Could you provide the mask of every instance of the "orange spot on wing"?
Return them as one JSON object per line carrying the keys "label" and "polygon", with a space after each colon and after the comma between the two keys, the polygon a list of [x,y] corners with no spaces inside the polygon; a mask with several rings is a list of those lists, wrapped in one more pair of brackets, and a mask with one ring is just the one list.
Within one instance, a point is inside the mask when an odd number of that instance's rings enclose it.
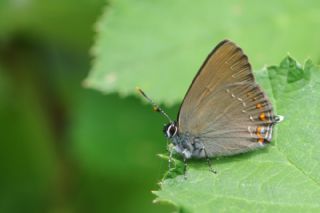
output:
{"label": "orange spot on wing", "polygon": [[264,141],[264,139],[262,138],[258,138],[258,142],[261,143],[265,142]]}
{"label": "orange spot on wing", "polygon": [[262,137],[261,133],[262,127],[260,126],[257,127],[256,135],[260,138]]}
{"label": "orange spot on wing", "polygon": [[262,121],[266,120],[266,116],[264,112],[263,112],[259,115],[259,119]]}
{"label": "orange spot on wing", "polygon": [[262,104],[258,103],[257,105],[256,103],[256,108],[259,109],[263,108],[262,107]]}

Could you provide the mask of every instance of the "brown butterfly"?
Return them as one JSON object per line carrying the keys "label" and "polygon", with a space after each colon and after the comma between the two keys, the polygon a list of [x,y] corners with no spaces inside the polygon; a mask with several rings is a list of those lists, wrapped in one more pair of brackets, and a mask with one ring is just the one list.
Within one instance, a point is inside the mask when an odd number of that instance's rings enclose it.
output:
{"label": "brown butterfly", "polygon": [[169,121],[164,130],[165,136],[170,139],[173,145],[173,149],[170,153],[170,163],[173,152],[180,154],[184,158],[186,172],[186,160],[190,158],[206,158],[210,167],[213,172],[209,158],[221,156],[228,156],[263,148],[272,140],[273,126],[283,120],[283,116],[275,115],[271,104],[266,95],[255,81],[250,64],[247,57],[240,48],[230,41],[224,40],[217,45],[204,62],[191,84],[180,107],[176,123],[139,88],[139,92],[154,106],[154,109],[164,115]]}

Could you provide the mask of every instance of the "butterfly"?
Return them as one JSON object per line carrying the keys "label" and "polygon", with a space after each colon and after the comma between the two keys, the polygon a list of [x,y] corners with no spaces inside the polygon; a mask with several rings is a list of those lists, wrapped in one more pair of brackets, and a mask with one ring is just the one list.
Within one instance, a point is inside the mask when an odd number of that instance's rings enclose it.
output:
{"label": "butterfly", "polygon": [[222,156],[229,156],[247,152],[266,147],[271,142],[272,138],[274,125],[282,121],[284,117],[275,114],[271,103],[261,88],[256,82],[248,58],[236,44],[228,40],[224,40],[218,44],[205,60],[200,69],[194,78],[181,104],[176,122],[174,121],[139,88],[138,90],[153,106],[155,111],[159,112],[167,118],[169,122],[163,129],[165,136],[170,140],[173,147],[170,152],[169,165],[174,152],[182,156],[185,164],[184,169],[186,174],[187,165],[186,161],[191,158],[206,159],[211,171],[215,172],[211,166],[210,158]]}

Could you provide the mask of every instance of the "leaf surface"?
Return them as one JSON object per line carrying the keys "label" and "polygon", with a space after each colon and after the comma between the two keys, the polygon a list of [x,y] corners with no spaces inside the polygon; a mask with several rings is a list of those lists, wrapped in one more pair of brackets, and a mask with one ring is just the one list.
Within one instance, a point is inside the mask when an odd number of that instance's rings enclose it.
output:
{"label": "leaf surface", "polygon": [[[320,101],[320,69],[308,60],[303,67],[293,59],[288,57],[283,60],[279,66],[273,66],[256,73],[257,80],[269,94],[279,114],[284,116],[285,120],[275,127],[277,131],[273,141],[268,148],[232,157],[226,157],[213,161],[215,169],[219,172],[216,176],[210,173],[207,164],[203,161],[191,162],[187,180],[181,175],[171,178],[164,179],[161,183],[161,190],[154,193],[159,197],[155,201],[168,201],[175,204],[178,208],[192,212],[231,212],[235,211],[240,212],[312,212],[320,210],[320,168],[319,133],[320,125],[319,121]],[[182,168],[182,164],[178,164],[178,168]]]}
{"label": "leaf surface", "polygon": [[291,1],[280,1],[273,0],[265,2],[260,2],[252,0],[242,1],[213,1],[209,0],[197,1],[179,1],[160,0],[152,1],[123,0],[110,2],[97,26],[98,34],[93,50],[94,60],[93,67],[85,82],[88,87],[97,89],[105,93],[117,92],[122,95],[135,94],[135,87],[138,86],[145,90],[154,100],[172,104],[181,101],[189,85],[205,58],[218,42],[226,38],[234,41],[242,47],[253,65],[254,70],[258,70],[266,64],[273,64],[288,51],[295,55],[297,59],[302,60],[309,56],[315,60],[319,60],[320,51],[317,45],[320,34],[320,22],[320,11],[319,2]]}

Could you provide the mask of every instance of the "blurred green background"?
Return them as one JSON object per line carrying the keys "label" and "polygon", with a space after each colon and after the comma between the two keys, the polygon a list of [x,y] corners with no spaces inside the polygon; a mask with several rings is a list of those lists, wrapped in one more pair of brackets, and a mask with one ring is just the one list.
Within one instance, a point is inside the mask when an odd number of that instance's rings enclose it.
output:
{"label": "blurred green background", "polygon": [[168,212],[172,207],[156,205],[151,202],[156,197],[150,192],[158,188],[157,184],[167,166],[166,162],[159,159],[155,154],[164,152],[166,142],[163,138],[161,130],[164,120],[152,113],[150,108],[136,98],[130,97],[124,99],[115,94],[104,95],[99,92],[82,88],[82,82],[89,72],[91,58],[89,52],[95,37],[94,24],[101,15],[107,3],[103,0],[68,1],[58,0],[0,0],[0,131],[1,135],[0,152],[0,212]]}
{"label": "blurred green background", "polygon": [[[132,96],[120,97],[117,92],[106,95],[95,90],[85,89],[82,85],[92,66],[91,48],[95,42],[96,35],[95,30],[97,21],[109,7],[113,9],[113,18],[120,14],[130,14],[130,7],[124,3],[117,7],[112,7],[116,1],[107,2],[103,0],[0,0],[0,173],[0,212],[169,212],[175,209],[170,206],[151,203],[155,197],[150,191],[158,189],[158,184],[168,164],[155,155],[165,152],[166,142],[161,132],[164,121],[159,115],[152,113],[150,107],[144,104],[129,91],[122,92]],[[206,48],[193,52],[189,51],[187,59],[179,57],[187,62],[192,57],[196,62],[187,73],[188,80],[182,82],[178,90],[174,90],[171,101],[165,99],[168,95],[162,91],[169,86],[150,86],[151,93],[161,95],[161,100],[175,105],[166,109],[173,118],[178,109],[177,99],[182,97],[187,86],[203,58],[217,42],[227,35],[237,40],[242,40],[249,53],[265,52],[259,49],[259,39],[262,34],[265,40],[273,40],[273,47],[264,42],[262,46],[272,52],[277,50],[277,44],[283,44],[282,40],[288,40],[291,35],[276,36],[277,29],[287,32],[287,22],[294,24],[287,15],[276,19],[276,28],[268,27],[270,35],[258,30],[265,27],[257,22],[261,19],[273,26],[267,17],[260,17],[256,11],[243,20],[244,25],[235,29],[233,23],[212,25],[211,29],[231,29],[225,32],[221,30],[214,40],[206,36],[200,35],[205,41],[200,46]],[[310,55],[315,56],[316,61],[320,59],[319,48],[313,43],[318,39],[317,34],[303,34],[303,30],[296,29],[299,33],[277,53],[278,60],[272,63],[278,63],[282,58],[291,44],[301,41],[294,50],[304,50],[293,52],[301,58],[306,58],[309,49],[304,44],[306,39],[313,48]],[[302,17],[315,22],[305,22],[297,16],[300,26],[307,26],[318,32],[319,10],[313,8]],[[170,37],[177,42],[186,37],[186,44],[192,36],[177,30],[161,40],[166,43]],[[157,12],[157,5],[153,6],[158,15],[155,19],[162,21],[162,10],[174,15],[175,10],[169,11],[170,5],[167,1]],[[150,4],[145,7],[142,3],[134,13],[141,14],[140,10],[148,12],[149,18],[155,17]],[[111,32],[106,38],[126,39],[132,35],[137,37],[144,31],[136,30],[133,34],[127,33],[122,38]],[[276,7],[276,2],[267,9],[277,14],[288,11],[288,7]],[[229,5],[235,12],[235,20],[242,16],[237,4],[230,0]],[[257,61],[252,63],[259,69],[263,64],[266,56],[257,54]],[[169,84],[171,80],[177,79],[180,74],[176,72],[168,82],[155,80],[159,84]],[[124,19],[118,22],[124,26],[125,20],[131,20],[138,27],[140,23],[123,15]],[[140,49],[131,47],[132,55],[139,56]],[[155,26],[159,31],[168,32],[159,22]],[[140,66],[128,63],[127,67],[139,70]],[[115,26],[117,22],[113,21],[111,25],[115,31],[122,29]],[[250,34],[239,29],[246,29],[247,23],[250,27]],[[175,55],[169,57],[169,64],[175,61]],[[295,4],[295,9],[308,3]],[[111,48],[106,53],[111,55],[115,50]],[[212,23],[209,17],[203,24]],[[145,87],[149,90],[149,82],[145,82]],[[137,21],[147,19],[142,15]],[[148,46],[148,51],[154,50],[153,46]],[[195,21],[194,26],[202,27]],[[194,7],[189,3],[189,11]],[[256,3],[253,8],[262,6]],[[133,86],[140,82],[132,81]],[[142,74],[136,76],[143,80]],[[190,28],[187,21],[184,26]],[[118,51],[115,57],[122,55]],[[199,46],[196,41],[192,46]],[[168,18],[165,23],[173,21]],[[270,62],[274,55],[270,54]],[[103,44],[108,46],[108,40]],[[249,42],[255,42],[251,47]],[[168,55],[161,55],[165,59]],[[289,0],[285,5],[291,4]],[[291,14],[297,11],[291,10]]]}

